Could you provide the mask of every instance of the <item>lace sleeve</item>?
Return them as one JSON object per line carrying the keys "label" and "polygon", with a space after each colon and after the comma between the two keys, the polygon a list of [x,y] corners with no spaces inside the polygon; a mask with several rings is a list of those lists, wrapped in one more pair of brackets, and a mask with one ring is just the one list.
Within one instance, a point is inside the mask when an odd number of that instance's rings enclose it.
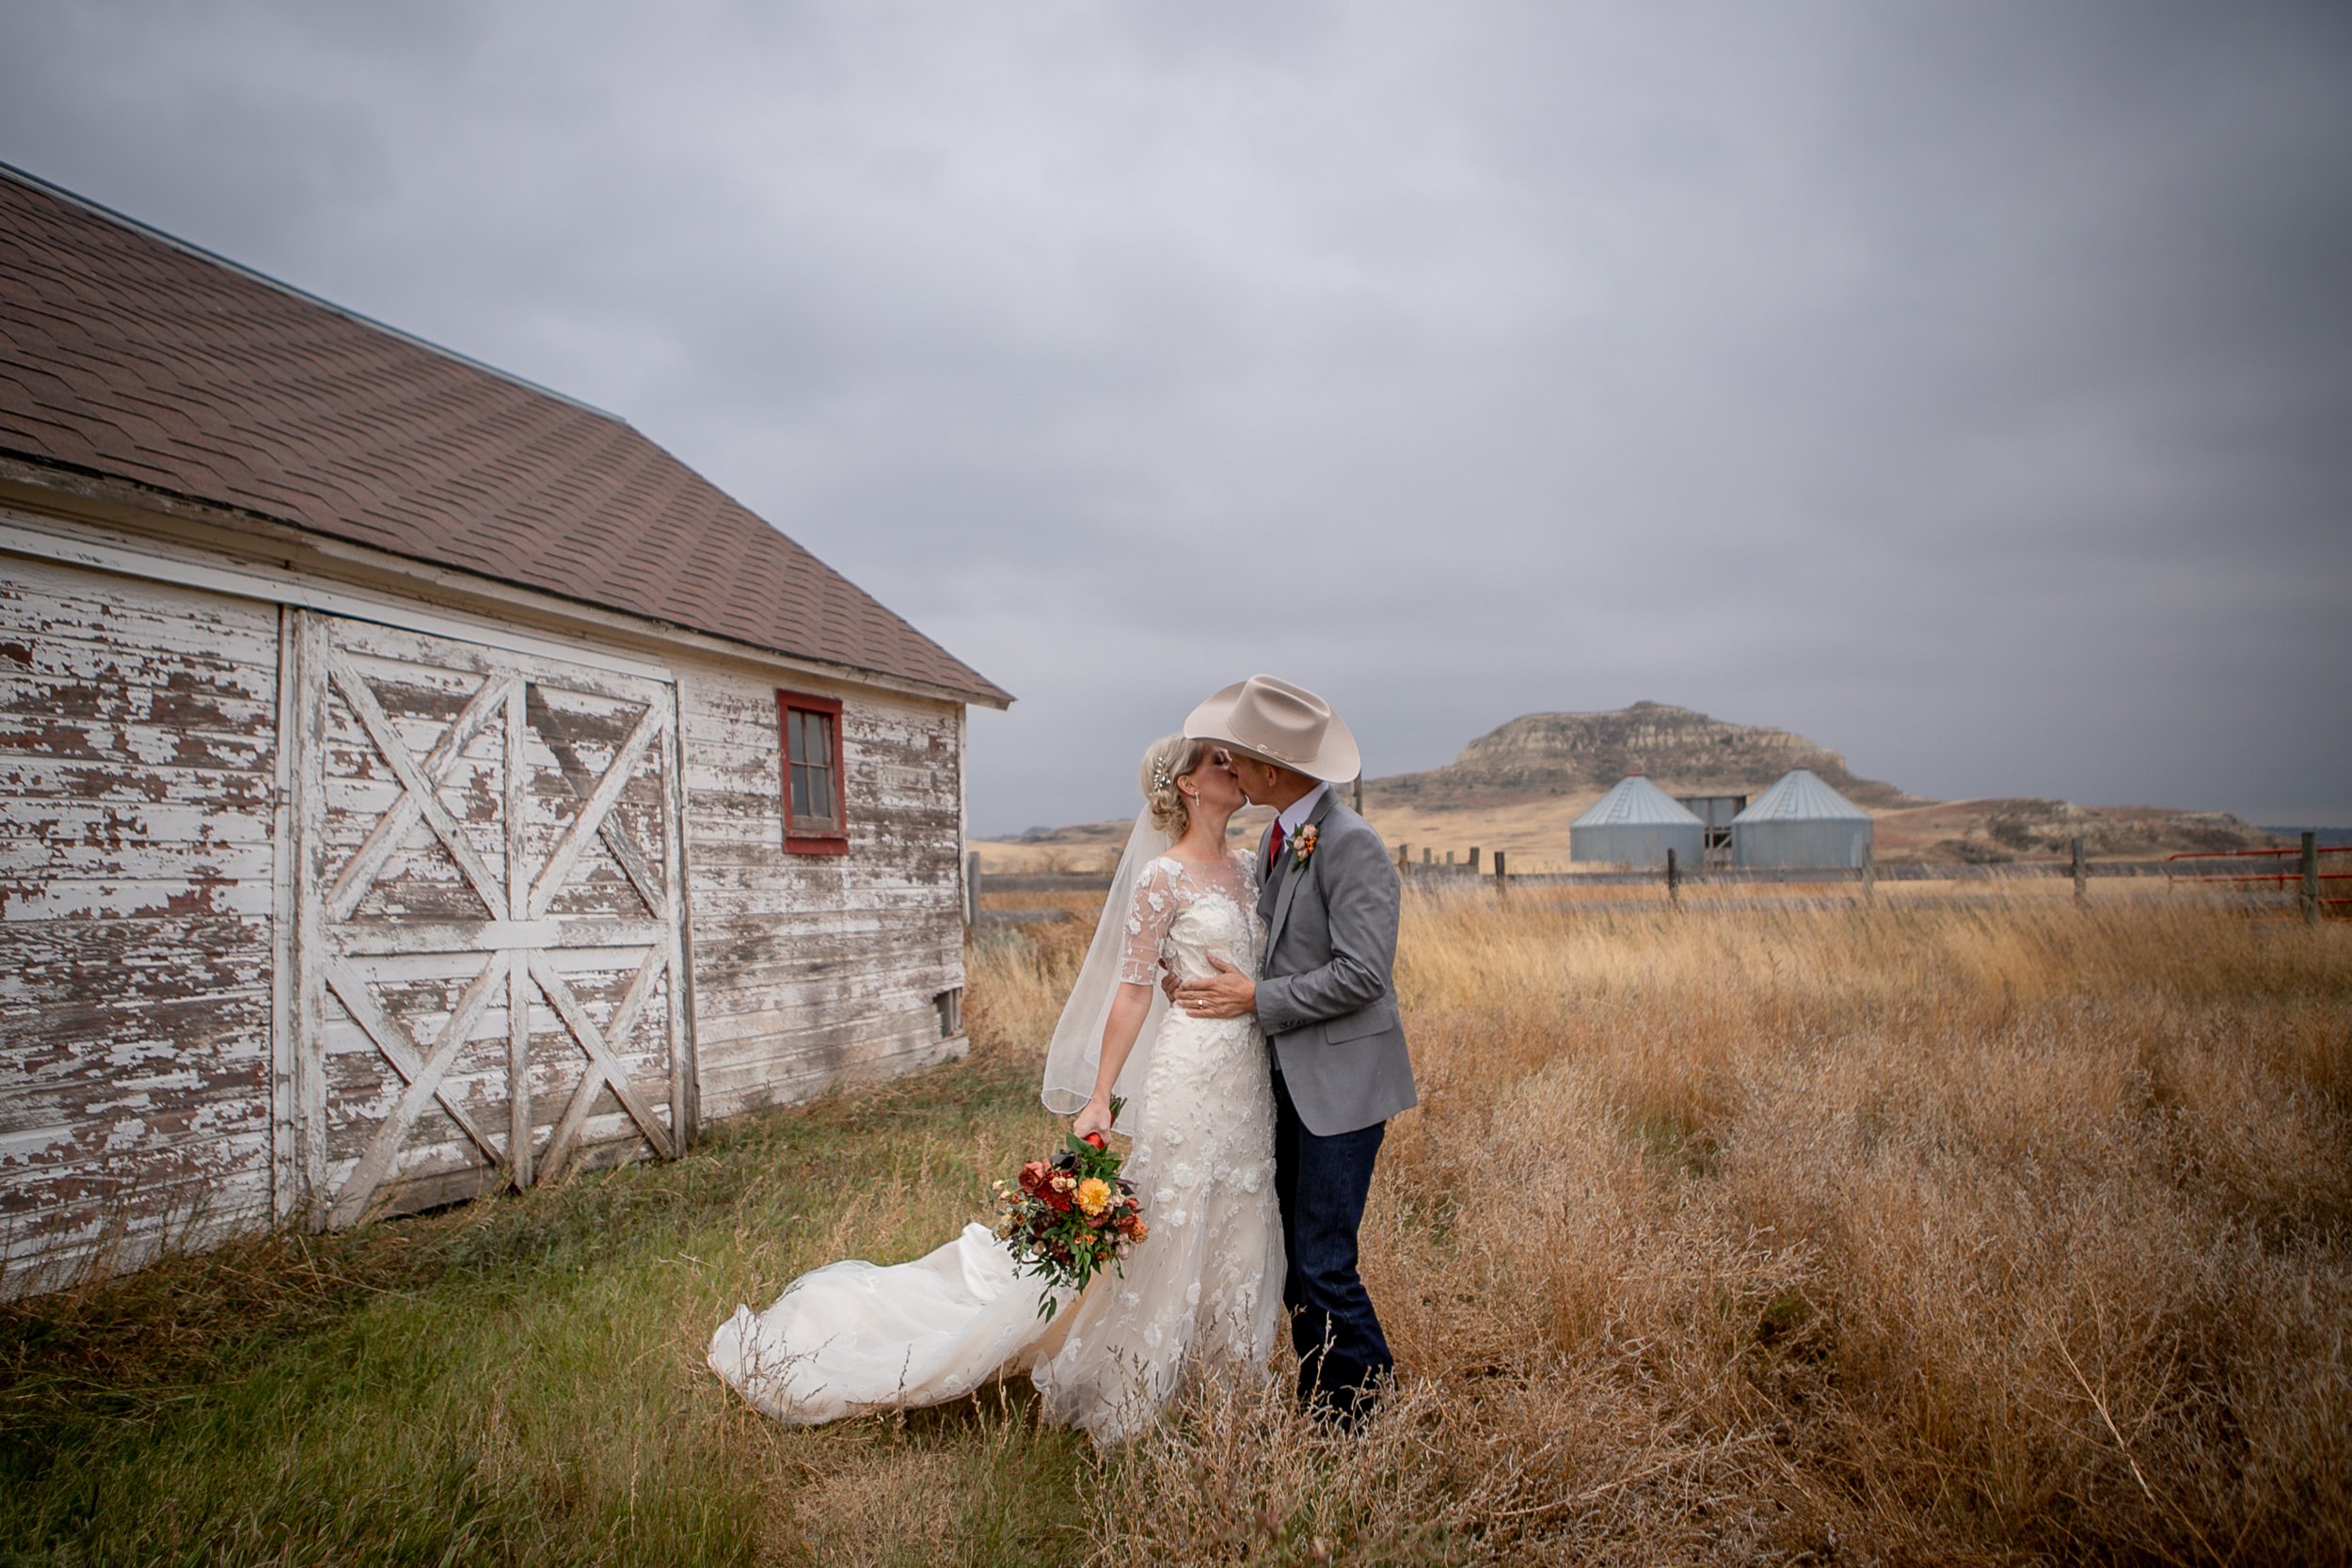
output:
{"label": "lace sleeve", "polygon": [[1248,897],[1254,901],[1259,895],[1263,885],[1261,859],[1253,849],[1247,847],[1238,847],[1231,850],[1231,856],[1236,866]]}
{"label": "lace sleeve", "polygon": [[1120,971],[1121,984],[1156,985],[1163,942],[1178,910],[1175,884],[1177,866],[1164,857],[1149,863],[1138,879],[1126,925]]}

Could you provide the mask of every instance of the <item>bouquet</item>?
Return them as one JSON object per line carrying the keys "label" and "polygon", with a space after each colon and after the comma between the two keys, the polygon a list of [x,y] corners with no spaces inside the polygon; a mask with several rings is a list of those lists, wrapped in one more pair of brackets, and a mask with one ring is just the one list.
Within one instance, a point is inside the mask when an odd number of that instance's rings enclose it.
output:
{"label": "bouquet", "polygon": [[[1038,1311],[1049,1321],[1057,1309],[1054,1290],[1064,1285],[1080,1291],[1105,1264],[1123,1274],[1119,1260],[1149,1233],[1131,1183],[1120,1178],[1121,1157],[1108,1149],[1100,1132],[1082,1139],[1066,1134],[1064,1149],[1053,1156],[1025,1162],[1013,1183],[995,1181],[998,1218],[993,1233],[1009,1246],[1020,1273],[1046,1280]],[[1112,1102],[1115,1119],[1120,1101]]]}

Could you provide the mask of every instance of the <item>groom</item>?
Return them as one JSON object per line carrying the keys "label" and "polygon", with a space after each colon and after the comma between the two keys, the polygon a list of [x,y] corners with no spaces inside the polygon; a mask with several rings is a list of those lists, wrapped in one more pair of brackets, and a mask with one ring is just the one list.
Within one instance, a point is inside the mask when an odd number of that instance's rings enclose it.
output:
{"label": "groom", "polygon": [[1269,932],[1260,975],[1254,979],[1221,962],[1215,977],[1179,985],[1174,1000],[1196,1018],[1255,1016],[1273,1048],[1278,1196],[1288,1263],[1283,1293],[1300,1365],[1299,1397],[1352,1425],[1394,1363],[1358,1269],[1358,1233],[1386,1118],[1416,1104],[1414,1083],[1391,977],[1398,929],[1400,879],[1375,830],[1337,800],[1329,784],[1357,778],[1360,755],[1350,733],[1321,698],[1288,682],[1259,674],[1217,692],[1188,716],[1184,734],[1226,745],[1247,798],[1279,814],[1257,850],[1263,886],[1257,906]]}

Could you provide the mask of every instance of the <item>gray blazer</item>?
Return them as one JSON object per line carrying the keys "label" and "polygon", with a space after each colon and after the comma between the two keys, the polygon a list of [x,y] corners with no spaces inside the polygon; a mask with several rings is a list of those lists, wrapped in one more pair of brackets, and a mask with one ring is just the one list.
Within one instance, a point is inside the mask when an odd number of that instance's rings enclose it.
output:
{"label": "gray blazer", "polygon": [[[1327,1137],[1374,1125],[1418,1102],[1391,977],[1400,911],[1401,880],[1376,831],[1327,791],[1308,820],[1316,830],[1315,848],[1302,867],[1286,843],[1280,863],[1264,879],[1258,907],[1268,925],[1268,939],[1257,986],[1257,1012],[1301,1120],[1309,1132]],[[1257,847],[1263,867],[1272,828]]]}

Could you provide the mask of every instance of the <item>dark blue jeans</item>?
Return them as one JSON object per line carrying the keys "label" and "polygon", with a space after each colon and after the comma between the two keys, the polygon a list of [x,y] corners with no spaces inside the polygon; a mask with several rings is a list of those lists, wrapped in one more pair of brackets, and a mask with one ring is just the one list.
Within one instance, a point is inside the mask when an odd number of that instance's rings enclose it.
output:
{"label": "dark blue jeans", "polygon": [[1309,1132],[1300,1121],[1281,1073],[1272,1075],[1277,1104],[1276,1180],[1287,1261],[1283,1296],[1300,1365],[1299,1396],[1303,1402],[1320,1396],[1343,1412],[1353,1411],[1359,1393],[1375,1378],[1392,1370],[1392,1357],[1358,1269],[1358,1233],[1385,1123],[1326,1138]]}

